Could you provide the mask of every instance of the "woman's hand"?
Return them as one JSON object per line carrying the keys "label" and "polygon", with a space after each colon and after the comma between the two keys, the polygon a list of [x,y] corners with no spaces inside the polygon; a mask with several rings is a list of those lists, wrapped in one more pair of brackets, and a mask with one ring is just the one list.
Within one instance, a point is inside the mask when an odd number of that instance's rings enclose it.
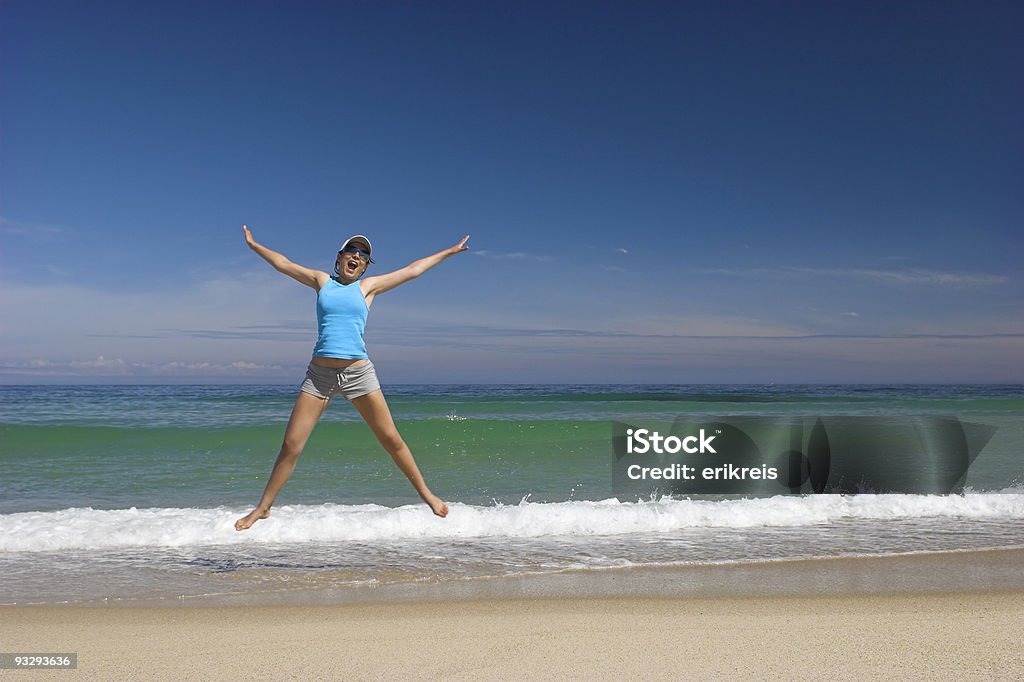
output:
{"label": "woman's hand", "polygon": [[250,231],[246,225],[243,225],[243,229],[245,241],[249,248],[253,249],[256,243]]}
{"label": "woman's hand", "polygon": [[449,249],[448,250],[448,255],[454,255],[468,250],[470,248],[465,245],[470,237],[467,235],[457,244]]}

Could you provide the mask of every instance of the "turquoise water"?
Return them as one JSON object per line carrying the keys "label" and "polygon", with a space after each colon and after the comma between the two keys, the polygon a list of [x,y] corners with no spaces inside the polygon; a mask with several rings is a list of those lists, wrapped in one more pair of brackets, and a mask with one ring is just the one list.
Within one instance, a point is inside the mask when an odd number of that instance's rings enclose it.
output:
{"label": "turquoise water", "polygon": [[[239,534],[230,525],[257,501],[276,455],[297,389],[292,386],[132,386],[0,387],[0,585],[3,603],[140,599],[342,587],[634,565],[772,560],[785,558],[1024,546],[1024,386],[393,386],[386,390],[397,424],[432,489],[453,505],[448,520],[432,517],[349,404],[335,401],[314,433],[271,518]],[[733,416],[948,416],[995,427],[995,434],[970,469],[964,496],[887,495],[782,497],[762,499],[616,499],[611,486],[611,421],[665,421]]]}

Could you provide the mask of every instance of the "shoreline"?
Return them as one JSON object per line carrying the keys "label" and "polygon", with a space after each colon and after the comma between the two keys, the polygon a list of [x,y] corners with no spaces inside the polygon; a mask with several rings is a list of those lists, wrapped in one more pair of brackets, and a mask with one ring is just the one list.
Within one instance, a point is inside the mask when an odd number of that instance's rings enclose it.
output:
{"label": "shoreline", "polygon": [[471,602],[480,600],[633,598],[646,599],[708,598],[743,598],[868,596],[897,593],[912,595],[1024,591],[1024,548],[1011,547],[876,555],[777,559],[767,561],[633,566],[595,569],[567,569],[555,572],[504,576],[490,576],[330,587],[166,597],[111,598],[70,602],[0,604],[0,609],[33,608],[169,608],[238,607]]}

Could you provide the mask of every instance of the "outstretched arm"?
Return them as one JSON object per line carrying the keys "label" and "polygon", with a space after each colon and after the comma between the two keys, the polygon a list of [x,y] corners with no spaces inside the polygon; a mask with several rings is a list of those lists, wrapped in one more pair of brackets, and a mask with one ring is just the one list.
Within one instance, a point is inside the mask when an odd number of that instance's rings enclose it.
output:
{"label": "outstretched arm", "polygon": [[278,271],[318,291],[329,278],[327,273],[310,269],[294,263],[283,255],[264,246],[255,241],[246,225],[242,225],[246,243],[249,247]]}
{"label": "outstretched arm", "polygon": [[369,305],[375,295],[386,292],[419,276],[451,256],[468,250],[466,243],[469,238],[468,234],[458,244],[427,257],[417,260],[405,267],[383,275],[365,278],[362,280],[364,294]]}

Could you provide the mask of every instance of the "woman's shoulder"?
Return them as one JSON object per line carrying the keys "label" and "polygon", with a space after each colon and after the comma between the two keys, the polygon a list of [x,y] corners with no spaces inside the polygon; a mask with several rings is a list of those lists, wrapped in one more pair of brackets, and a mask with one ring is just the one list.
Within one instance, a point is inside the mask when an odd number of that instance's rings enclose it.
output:
{"label": "woman's shoulder", "polygon": [[316,285],[316,290],[319,292],[327,283],[331,282],[334,278],[326,272],[320,271],[314,271],[314,277]]}

